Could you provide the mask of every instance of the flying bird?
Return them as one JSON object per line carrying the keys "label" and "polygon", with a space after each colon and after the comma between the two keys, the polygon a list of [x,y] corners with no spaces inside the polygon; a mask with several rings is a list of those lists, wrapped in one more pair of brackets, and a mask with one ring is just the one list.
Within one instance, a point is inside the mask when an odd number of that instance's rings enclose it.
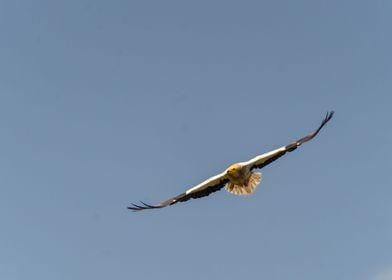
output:
{"label": "flying bird", "polygon": [[334,111],[332,111],[327,113],[320,126],[316,129],[302,138],[287,145],[255,157],[247,161],[233,164],[221,173],[212,177],[197,185],[174,197],[155,205],[150,205],[143,202],[139,205],[131,203],[132,206],[128,207],[128,209],[136,211],[161,208],[181,202],[187,201],[192,198],[200,198],[222,189],[224,187],[230,193],[237,195],[247,195],[253,193],[262,180],[262,173],[253,171],[256,169],[260,169],[273,162],[287,153],[295,150],[301,145],[315,137],[328,121],[333,117]]}

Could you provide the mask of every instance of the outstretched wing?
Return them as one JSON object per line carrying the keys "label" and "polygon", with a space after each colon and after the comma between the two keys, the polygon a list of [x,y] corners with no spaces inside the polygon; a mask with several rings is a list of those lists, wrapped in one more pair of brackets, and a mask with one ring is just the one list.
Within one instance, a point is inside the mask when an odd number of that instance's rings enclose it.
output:
{"label": "outstretched wing", "polygon": [[250,170],[257,168],[262,168],[267,165],[276,160],[285,154],[294,150],[302,144],[310,140],[315,137],[327,122],[333,117],[334,111],[326,113],[326,116],[319,127],[314,131],[313,131],[304,137],[288,145],[279,148],[264,154],[258,156],[244,163],[250,166]]}
{"label": "outstretched wing", "polygon": [[151,209],[162,208],[167,206],[172,205],[178,202],[183,202],[188,200],[192,198],[198,198],[206,196],[223,188],[228,181],[226,176],[226,172],[222,173],[212,177],[179,195],[173,198],[171,198],[165,201],[155,205],[151,205],[141,202],[142,205],[133,204],[128,209],[136,211]]}

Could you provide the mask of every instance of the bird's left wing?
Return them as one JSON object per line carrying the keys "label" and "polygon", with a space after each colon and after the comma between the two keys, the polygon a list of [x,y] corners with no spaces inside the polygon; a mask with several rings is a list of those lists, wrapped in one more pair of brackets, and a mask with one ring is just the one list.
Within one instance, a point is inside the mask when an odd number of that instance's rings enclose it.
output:
{"label": "bird's left wing", "polygon": [[221,173],[212,177],[197,185],[189,189],[183,193],[177,196],[155,205],[151,205],[141,202],[142,205],[133,204],[128,209],[136,211],[151,209],[162,208],[167,206],[172,205],[178,202],[183,202],[188,200],[192,198],[198,198],[206,196],[223,188],[228,181],[227,175],[225,171]]}
{"label": "bird's left wing", "polygon": [[276,160],[285,154],[294,150],[302,144],[310,140],[315,137],[328,121],[333,117],[334,111],[332,111],[328,113],[327,112],[326,116],[318,128],[302,138],[287,145],[274,150],[264,154],[258,156],[244,163],[250,167],[250,170],[257,168],[262,168],[267,165]]}

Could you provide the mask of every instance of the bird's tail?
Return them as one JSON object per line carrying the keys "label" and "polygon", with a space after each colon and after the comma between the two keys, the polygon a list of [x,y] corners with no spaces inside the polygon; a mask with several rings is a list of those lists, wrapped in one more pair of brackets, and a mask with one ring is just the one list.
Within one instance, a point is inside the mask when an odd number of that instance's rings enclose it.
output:
{"label": "bird's tail", "polygon": [[234,194],[235,195],[248,195],[254,192],[260,182],[261,182],[262,178],[262,173],[256,172],[252,172],[249,178],[247,183],[242,185],[234,184],[230,182],[226,185],[225,189],[230,193]]}

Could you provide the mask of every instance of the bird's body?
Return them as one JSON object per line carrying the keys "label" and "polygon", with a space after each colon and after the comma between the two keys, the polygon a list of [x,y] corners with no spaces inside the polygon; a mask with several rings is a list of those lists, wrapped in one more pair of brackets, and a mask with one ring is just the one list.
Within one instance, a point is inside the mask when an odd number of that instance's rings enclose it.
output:
{"label": "bird's body", "polygon": [[261,176],[262,176],[260,172],[255,172],[251,171],[249,165],[245,163],[242,162],[231,165],[226,171],[227,177],[229,181],[225,187],[227,191],[233,194],[238,195],[245,195],[250,194],[254,192],[257,186],[261,181]]}
{"label": "bird's body", "polygon": [[261,173],[253,171],[255,169],[260,169],[274,161],[287,153],[297,149],[299,146],[315,137],[326,123],[332,118],[334,111],[326,114],[326,117],[318,128],[304,137],[287,145],[258,156],[249,160],[250,161],[236,163],[232,165],[223,172],[210,178],[199,184],[189,189],[183,193],[175,197],[155,205],[151,205],[141,202],[143,205],[132,204],[132,206],[127,208],[136,211],[148,209],[160,208],[180,202],[186,201],[192,198],[198,198],[206,196],[223,188],[224,187],[230,193],[237,195],[245,195],[253,193],[258,185],[260,184],[262,177]]}

